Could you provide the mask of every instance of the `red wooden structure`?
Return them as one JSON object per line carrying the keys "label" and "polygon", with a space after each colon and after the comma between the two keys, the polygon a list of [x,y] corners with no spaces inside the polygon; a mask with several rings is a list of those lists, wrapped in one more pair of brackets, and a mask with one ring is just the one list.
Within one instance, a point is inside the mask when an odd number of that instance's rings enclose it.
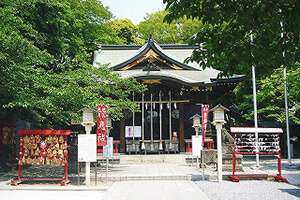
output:
{"label": "red wooden structure", "polygon": [[[68,174],[68,158],[67,141],[67,137],[71,134],[71,130],[20,130],[16,132],[20,137],[20,146],[18,158],[18,165],[17,178],[11,181],[11,185],[17,185],[24,181],[60,181],[61,185],[65,185],[69,183]],[[41,166],[45,165],[62,166],[64,167],[64,176],[59,178],[54,178],[44,177],[40,178],[36,177],[22,177],[23,165],[37,165]]]}
{"label": "red wooden structure", "polygon": [[[244,127],[232,127],[230,132],[234,134],[234,148],[232,162],[233,167],[232,168],[232,175],[229,177],[231,181],[235,182],[239,182],[240,178],[236,173],[236,154],[247,155],[273,155],[277,158],[278,166],[278,173],[275,177],[275,180],[279,182],[286,182],[286,179],[282,176],[281,169],[282,169],[281,162],[280,140],[283,133],[283,130],[280,128],[257,128],[259,129]],[[256,145],[255,132],[258,131],[258,141]]]}

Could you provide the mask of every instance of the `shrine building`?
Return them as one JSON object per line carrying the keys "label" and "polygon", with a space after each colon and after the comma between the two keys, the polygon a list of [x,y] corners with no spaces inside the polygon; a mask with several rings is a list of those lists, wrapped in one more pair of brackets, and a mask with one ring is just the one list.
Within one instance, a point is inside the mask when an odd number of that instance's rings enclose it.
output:
{"label": "shrine building", "polygon": [[149,38],[147,42],[142,46],[134,45],[101,45],[94,53],[93,66],[105,65],[123,78],[133,78],[147,86],[147,90],[142,94],[131,94],[132,101],[136,102],[140,108],[140,112],[125,112],[123,120],[113,122],[110,134],[116,143],[119,143],[118,151],[122,153],[129,153],[146,151],[147,153],[170,152],[186,152],[192,137],[195,133],[192,122],[192,117],[196,114],[201,115],[201,105],[206,104],[210,105],[220,97],[232,90],[244,79],[244,75],[236,75],[228,77],[221,77],[218,70],[211,68],[207,68],[203,69],[198,63],[185,61],[198,47],[181,44],[158,44],[153,38]]}

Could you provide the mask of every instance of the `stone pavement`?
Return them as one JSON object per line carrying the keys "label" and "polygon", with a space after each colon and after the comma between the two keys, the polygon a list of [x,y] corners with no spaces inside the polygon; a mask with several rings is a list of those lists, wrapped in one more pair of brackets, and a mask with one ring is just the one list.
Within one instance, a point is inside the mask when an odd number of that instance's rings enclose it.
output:
{"label": "stone pavement", "polygon": [[[114,177],[123,177],[122,181],[110,182],[107,184],[104,182],[98,182],[98,187],[88,187],[72,185],[62,187],[58,185],[34,184],[24,184],[20,186],[14,187],[7,185],[7,181],[0,182],[0,200],[9,200],[20,199],[25,200],[46,199],[55,199],[72,198],[72,200],[87,199],[107,200],[138,199],[169,199],[173,200],[180,199],[187,199],[191,200],[195,199],[204,200],[208,199],[215,200],[245,200],[255,199],[270,200],[289,200],[300,199],[300,164],[299,160],[294,160],[294,165],[290,168],[285,159],[283,162],[283,175],[288,179],[291,184],[273,182],[271,181],[241,181],[237,183],[226,181],[220,183],[212,181],[199,181],[199,177],[202,177],[201,169],[197,169],[196,167],[178,163],[161,163],[157,162],[153,163],[127,164],[113,165],[109,172],[109,176]],[[256,163],[250,160],[245,162],[245,173],[267,173],[276,174],[277,167],[276,162],[261,160],[261,168],[257,169],[250,169]],[[214,168],[205,168],[206,180],[213,180],[208,177],[216,177],[216,172]],[[103,178],[105,174],[103,170],[98,175]],[[6,174],[5,178],[12,175]],[[125,177],[131,177],[131,179],[126,179]],[[193,179],[193,177],[198,177],[198,179]],[[224,174],[230,174],[229,171]],[[93,174],[90,175],[93,179]]]}
{"label": "stone pavement", "polygon": [[251,200],[255,199],[264,200],[293,200],[300,199],[300,190],[299,186],[283,183],[279,183],[268,181],[243,181],[236,183],[225,181],[221,183],[210,181],[199,181],[195,182],[191,181],[160,181],[131,181],[115,182],[106,190],[98,190],[94,188],[93,190],[69,190],[65,191],[57,190],[35,190],[0,190],[0,200],[37,200],[44,199],[42,200],[62,199],[83,200],[87,199],[92,200],[133,200],[137,199],[150,200],[156,199],[163,200],[180,200],[184,199],[191,200],[241,200]]}
{"label": "stone pavement", "polygon": [[203,193],[195,183],[191,181],[129,181],[127,182],[115,182],[112,186],[107,192],[104,198],[106,200],[149,200],[185,200],[183,199],[192,200],[209,200],[205,193]]}
{"label": "stone pavement", "polygon": [[297,186],[285,183],[280,183],[268,181],[241,181],[238,183],[227,181],[223,181],[222,183],[207,181],[200,181],[196,183],[201,190],[207,195],[209,199],[214,200],[274,200],[296,200],[300,199],[300,190],[299,186]]}
{"label": "stone pavement", "polygon": [[[158,163],[150,164],[147,163],[143,164],[130,164],[124,165],[125,164],[115,165],[109,168],[108,176],[110,181],[117,181],[140,180],[202,180],[202,172],[194,166],[195,167],[191,167],[183,164]],[[103,168],[98,174],[99,179],[105,179],[106,175],[105,171]],[[91,178],[94,179],[94,175],[91,175]]]}
{"label": "stone pavement", "polygon": [[105,192],[103,191],[51,191],[47,191],[27,190],[17,190],[19,191],[11,190],[7,190],[5,191],[0,191],[0,199],[3,200],[55,200],[53,199],[60,200],[64,199],[81,200],[105,200],[104,197]]}

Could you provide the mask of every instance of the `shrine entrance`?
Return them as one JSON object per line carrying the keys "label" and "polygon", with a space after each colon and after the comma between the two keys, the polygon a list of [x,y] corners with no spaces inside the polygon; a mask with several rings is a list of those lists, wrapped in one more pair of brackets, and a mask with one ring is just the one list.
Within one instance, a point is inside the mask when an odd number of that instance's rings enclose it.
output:
{"label": "shrine entrance", "polygon": [[[186,140],[191,138],[195,131],[192,127],[192,122],[191,118],[196,114],[201,115],[201,103],[191,99],[184,99],[188,96],[172,87],[164,88],[167,85],[148,85],[148,91],[142,94],[132,96],[133,101],[139,106],[139,112],[132,112],[128,111],[124,113],[125,118],[120,122],[113,122],[113,128],[109,134],[115,139],[120,140],[120,148],[121,152],[133,154],[138,153],[146,154],[159,153],[177,153],[186,151]],[[176,85],[174,82],[172,86]],[[191,91],[190,94],[194,95]]]}
{"label": "shrine entrance", "polygon": [[159,45],[151,36],[146,43],[142,46],[127,45],[123,46],[111,45],[103,45],[95,52],[93,65],[96,67],[99,65],[106,65],[110,70],[124,78],[133,78],[142,84],[146,85],[147,89],[143,94],[131,94],[130,98],[140,107],[138,112],[125,111],[123,120],[113,122],[113,128],[110,133],[115,142],[116,150],[122,153],[174,153],[183,152],[190,148],[191,136],[196,133],[192,126],[191,117],[196,114],[201,115],[201,104],[211,104],[213,99],[214,101],[229,91],[234,89],[236,85],[245,78],[241,75],[234,75],[230,77],[222,77],[221,72],[211,67],[203,67],[202,64],[191,62],[186,62],[188,57],[192,55],[192,52],[198,48],[197,46],[181,45],[176,44],[172,45]]}

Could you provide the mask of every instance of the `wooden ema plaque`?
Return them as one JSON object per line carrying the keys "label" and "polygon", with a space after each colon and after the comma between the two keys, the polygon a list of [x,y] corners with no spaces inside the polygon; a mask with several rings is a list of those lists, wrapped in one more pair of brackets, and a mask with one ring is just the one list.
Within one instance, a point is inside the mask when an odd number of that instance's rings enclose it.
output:
{"label": "wooden ema plaque", "polygon": [[[17,177],[11,181],[11,185],[17,185],[24,181],[60,181],[61,185],[65,185],[69,183],[68,176],[68,162],[67,137],[71,134],[71,130],[20,130],[16,132],[20,137],[19,141],[20,149],[19,147],[18,164],[18,168]],[[25,165],[46,166],[44,165],[53,166],[60,166],[64,167],[64,176],[60,178],[52,178],[22,177],[23,166]]]}
{"label": "wooden ema plaque", "polygon": [[[232,160],[233,167],[232,168],[232,175],[228,178],[235,182],[239,182],[240,178],[236,173],[236,154],[247,155],[273,155],[277,158],[278,164],[278,173],[275,177],[275,180],[279,182],[285,182],[286,180],[281,173],[281,156],[280,143],[281,135],[283,134],[283,130],[280,128],[260,128],[254,129],[256,128],[238,127],[232,127],[231,132],[234,136],[234,148]],[[255,134],[256,130],[258,134],[258,140],[256,140]]]}

